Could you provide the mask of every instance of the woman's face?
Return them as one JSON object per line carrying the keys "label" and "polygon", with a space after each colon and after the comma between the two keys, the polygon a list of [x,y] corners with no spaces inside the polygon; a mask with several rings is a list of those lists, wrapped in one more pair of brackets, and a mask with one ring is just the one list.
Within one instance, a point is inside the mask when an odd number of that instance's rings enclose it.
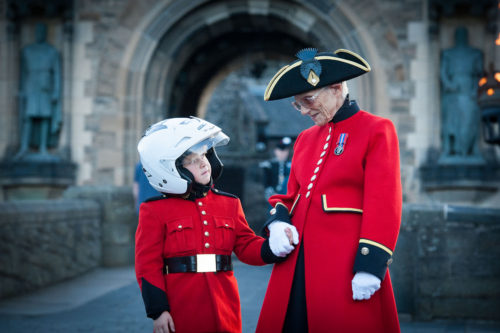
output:
{"label": "woman's face", "polygon": [[191,153],[191,154],[185,157],[182,163],[183,167],[190,171],[193,174],[195,182],[200,184],[205,185],[209,184],[211,177],[211,166],[209,162],[206,157],[206,153],[200,154],[195,153]]}
{"label": "woman's face", "polygon": [[[328,123],[334,116],[343,103],[342,96],[342,90],[340,82],[339,84],[335,84],[294,96],[296,101],[303,105],[308,105],[302,107],[301,112],[302,115],[307,115],[314,121],[315,125],[322,126]],[[312,102],[307,100],[313,98]]]}

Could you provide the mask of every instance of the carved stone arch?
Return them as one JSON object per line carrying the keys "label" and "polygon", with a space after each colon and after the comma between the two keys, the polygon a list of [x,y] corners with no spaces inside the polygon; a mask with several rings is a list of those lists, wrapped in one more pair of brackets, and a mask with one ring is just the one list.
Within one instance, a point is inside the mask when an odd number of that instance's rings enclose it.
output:
{"label": "carved stone arch", "polygon": [[[381,83],[386,81],[384,69],[378,69],[380,44],[376,46],[365,24],[358,24],[363,18],[348,5],[331,1],[287,1],[281,0],[265,1],[217,1],[194,0],[190,1],[160,1],[154,6],[140,6],[144,14],[134,13],[137,19],[119,65],[116,96],[119,110],[124,113],[127,134],[123,143],[125,150],[131,152],[124,157],[124,165],[134,165],[137,138],[146,125],[165,117],[196,114],[198,104],[209,81],[225,70],[228,59],[235,60],[248,54],[279,57],[290,60],[292,55],[302,47],[313,46],[323,50],[334,50],[338,48],[346,48],[359,53],[366,58],[375,70],[370,74],[351,81],[349,86],[356,91],[356,98],[361,101],[362,107],[374,113],[382,113],[388,110],[388,100],[377,98]],[[378,24],[384,24],[382,19]]]}
{"label": "carved stone arch", "polygon": [[[307,46],[315,46],[323,50],[333,50],[337,48],[347,48],[363,54],[367,53],[354,30],[354,26],[339,9],[331,11],[332,15],[323,15],[323,8],[311,6],[308,2],[298,3],[272,1],[272,6],[256,10],[246,6],[228,7],[220,3],[211,8],[211,4],[201,7],[191,13],[158,44],[157,58],[153,57],[152,62],[170,60],[171,68],[163,72],[166,82],[164,91],[147,89],[150,92],[156,92],[156,96],[145,95],[150,100],[157,101],[162,100],[164,106],[163,115],[185,115],[194,113],[206,80],[215,76],[218,72],[223,71],[226,64],[239,57],[243,57],[250,53],[267,55],[272,54],[288,58],[301,48]],[[372,78],[360,78],[360,86],[367,101],[372,95],[370,91]],[[211,11],[219,13],[219,18],[213,18],[208,25],[202,18],[209,16]],[[374,103],[370,102],[365,107],[374,107]],[[184,32],[184,39],[181,35],[178,31]],[[158,73],[150,75],[156,78]]]}

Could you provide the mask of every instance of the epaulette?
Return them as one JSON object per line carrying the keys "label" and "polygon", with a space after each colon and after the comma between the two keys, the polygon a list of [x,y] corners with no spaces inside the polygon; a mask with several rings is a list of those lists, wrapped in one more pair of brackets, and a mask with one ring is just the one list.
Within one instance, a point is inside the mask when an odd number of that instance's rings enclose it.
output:
{"label": "epaulette", "polygon": [[155,196],[147,199],[143,202],[150,202],[160,200],[171,198],[171,196],[164,194],[163,195]]}
{"label": "epaulette", "polygon": [[224,192],[214,188],[210,189],[216,194],[230,197],[234,198],[239,199],[236,195],[230,193]]}

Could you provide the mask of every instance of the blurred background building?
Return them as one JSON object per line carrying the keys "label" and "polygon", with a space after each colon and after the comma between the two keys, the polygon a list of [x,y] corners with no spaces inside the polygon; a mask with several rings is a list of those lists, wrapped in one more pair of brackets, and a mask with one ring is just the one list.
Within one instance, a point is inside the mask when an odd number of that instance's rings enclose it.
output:
{"label": "blurred background building", "polygon": [[294,138],[313,123],[294,111],[288,100],[263,103],[263,90],[273,74],[299,50],[307,46],[329,51],[344,48],[357,52],[370,62],[372,72],[349,82],[350,94],[363,109],[394,121],[400,141],[404,207],[402,227],[392,270],[399,312],[419,318],[464,318],[500,320],[500,173],[499,169],[500,75],[500,10],[496,0],[215,0],[0,0],[0,298],[27,292],[101,266],[123,265],[133,263],[133,238],[137,222],[131,189],[138,155],[136,145],[147,126],[163,118],[194,115],[218,124],[231,138],[230,144],[219,151],[226,168],[218,187],[241,196],[249,224],[258,232],[267,210],[258,163],[271,157],[272,149],[283,136]]}

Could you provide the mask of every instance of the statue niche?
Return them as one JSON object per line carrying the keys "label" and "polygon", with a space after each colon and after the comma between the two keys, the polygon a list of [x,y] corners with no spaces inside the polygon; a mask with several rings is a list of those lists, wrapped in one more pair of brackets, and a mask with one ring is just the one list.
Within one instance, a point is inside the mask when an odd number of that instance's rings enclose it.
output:
{"label": "statue niche", "polygon": [[483,56],[482,51],[468,45],[468,30],[462,26],[455,30],[455,46],[442,52],[440,73],[441,83],[442,135],[442,152],[439,160],[439,164],[483,163],[484,161],[480,154],[478,143],[479,125],[480,127],[479,107],[477,101],[477,92],[478,82],[483,72]]}
{"label": "statue niche", "polygon": [[[62,120],[61,113],[61,64],[59,52],[51,45],[46,42],[47,28],[45,24],[37,23],[35,32],[36,41],[22,49],[21,56],[19,101],[19,114],[21,126],[21,138],[20,147],[15,159],[22,159],[27,157],[41,159],[51,159],[48,149],[57,145]],[[39,154],[33,154],[29,149],[30,147],[38,150]]]}
{"label": "statue niche", "polygon": [[47,42],[47,25],[38,22],[35,29],[36,42],[26,46],[21,50],[20,59],[20,76],[18,109],[19,113],[20,144],[17,153],[13,156],[6,156],[0,162],[0,199],[4,201],[60,198],[67,187],[75,183],[76,164],[60,156],[50,153],[49,149],[57,147],[62,123],[61,100],[61,79],[62,75],[60,52]]}

